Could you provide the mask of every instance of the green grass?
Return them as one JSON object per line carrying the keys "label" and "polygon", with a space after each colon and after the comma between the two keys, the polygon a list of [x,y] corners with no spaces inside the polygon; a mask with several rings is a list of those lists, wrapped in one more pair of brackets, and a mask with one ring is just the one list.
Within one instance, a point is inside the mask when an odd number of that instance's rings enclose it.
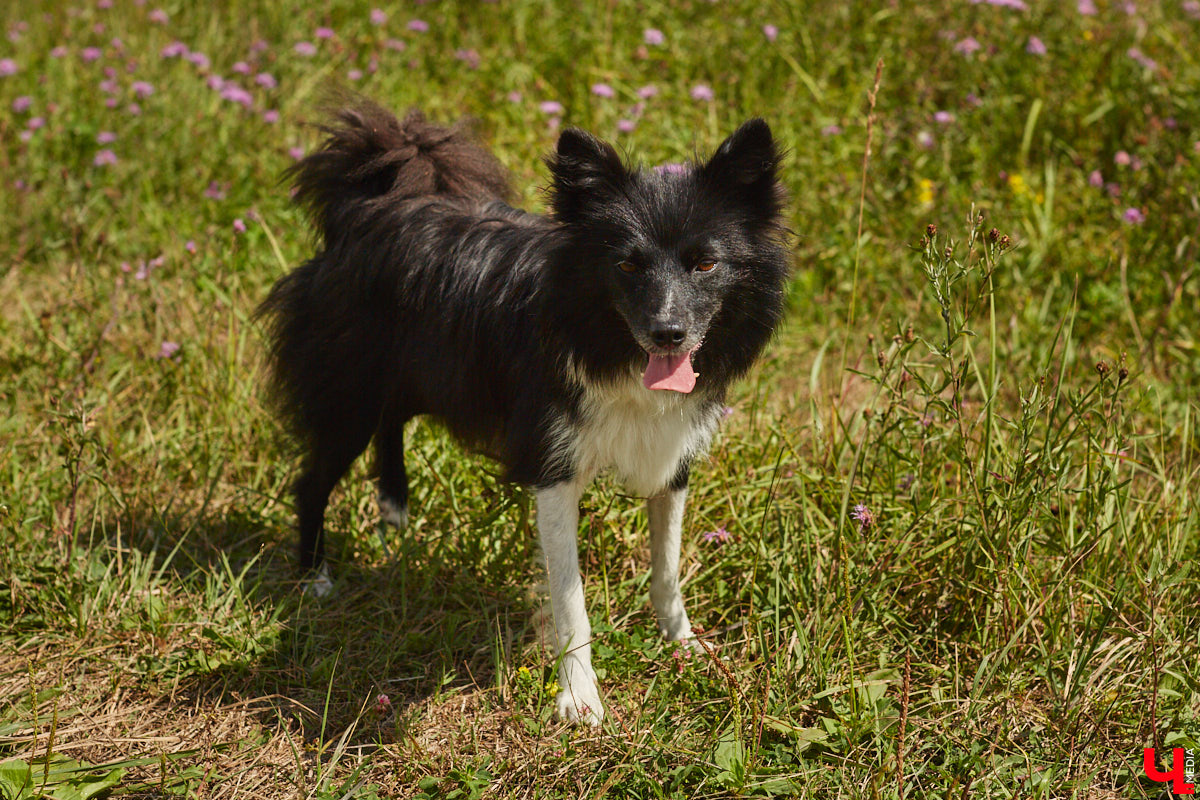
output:
{"label": "green grass", "polygon": [[[1162,788],[1141,777],[1142,747],[1200,747],[1200,543],[1197,320],[1200,211],[1200,14],[1186,3],[1100,3],[1096,16],[1053,2],[1022,11],[982,4],[452,2],[390,7],[383,25],[358,1],[182,3],[100,6],[89,1],[4,10],[0,110],[0,795],[591,797],[1162,797]],[[763,114],[790,151],[784,166],[796,263],[788,322],[761,365],[736,391],[710,459],[695,469],[684,544],[685,599],[713,652],[689,658],[657,639],[648,600],[648,550],[642,504],[605,478],[586,495],[580,542],[608,717],[600,731],[566,729],[553,720],[531,499],[423,423],[410,432],[413,527],[382,549],[367,463],[355,466],[327,516],[340,566],[340,593],[318,603],[296,589],[290,498],[295,454],[263,404],[261,334],[249,317],[271,283],[312,248],[305,222],[278,181],[293,148],[312,145],[320,96],[331,80],[348,83],[398,110],[416,104],[439,120],[472,113],[530,207],[539,208],[554,131],[540,101],[563,103],[563,122],[593,130],[650,164],[708,152],[744,118]],[[209,74],[237,80],[253,97],[248,110],[205,85]],[[176,39],[211,65],[159,56]],[[866,162],[868,98],[883,59]],[[697,83],[713,88],[713,103],[690,98]],[[644,44],[647,27],[664,31],[664,45]],[[616,89],[615,100],[589,93],[601,81]],[[702,538],[718,527],[732,534],[723,545]],[[301,39],[318,45],[312,58],[293,51]],[[658,87],[635,113],[639,87]]]}

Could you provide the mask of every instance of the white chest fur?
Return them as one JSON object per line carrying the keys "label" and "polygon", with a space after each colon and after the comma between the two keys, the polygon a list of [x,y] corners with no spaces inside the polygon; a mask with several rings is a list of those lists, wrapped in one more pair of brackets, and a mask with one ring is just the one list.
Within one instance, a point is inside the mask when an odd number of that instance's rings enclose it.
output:
{"label": "white chest fur", "polygon": [[719,408],[707,400],[677,392],[645,389],[639,376],[631,375],[629,379],[601,385],[585,383],[579,418],[573,424],[564,422],[555,433],[559,451],[574,467],[578,478],[587,482],[606,469],[612,469],[623,484],[632,492],[646,496],[657,494],[674,478],[681,461],[705,451],[717,426]]}

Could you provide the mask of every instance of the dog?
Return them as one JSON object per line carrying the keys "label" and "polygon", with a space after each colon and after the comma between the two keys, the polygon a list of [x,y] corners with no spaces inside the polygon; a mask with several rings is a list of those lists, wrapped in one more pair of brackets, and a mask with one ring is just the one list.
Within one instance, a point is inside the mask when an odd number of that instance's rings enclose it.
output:
{"label": "dog", "polygon": [[591,636],[577,554],[578,505],[584,488],[599,472],[611,469],[630,491],[647,498],[652,565],[650,596],[661,634],[669,640],[695,641],[678,582],[680,541],[690,467],[715,434],[728,386],[754,364],[781,321],[789,262],[782,216],[785,194],[777,175],[782,155],[766,122],[756,118],[741,125],[707,160],[649,170],[626,163],[612,146],[577,128],[563,129],[547,162],[552,179],[547,216],[513,209],[507,173],[462,123],[443,128],[412,110],[402,120],[367,99],[350,98],[323,129],[323,144],[288,170],[296,198],[308,211],[320,239],[316,255],[276,282],[258,311],[266,326],[274,394],[306,454],[295,489],[302,569],[309,575],[324,575],[323,517],[331,490],[373,439],[380,509],[383,520],[402,527],[408,516],[408,480],[403,457],[403,428],[417,414],[433,417],[460,442],[499,461],[505,478],[535,492],[538,536],[545,556],[559,662],[556,713],[566,721],[598,726],[605,712],[591,660]]}

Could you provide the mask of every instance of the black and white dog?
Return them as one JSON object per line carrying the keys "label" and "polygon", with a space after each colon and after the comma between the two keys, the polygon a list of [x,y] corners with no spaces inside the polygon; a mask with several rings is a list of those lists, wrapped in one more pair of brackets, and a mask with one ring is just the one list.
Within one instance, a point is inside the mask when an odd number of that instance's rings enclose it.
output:
{"label": "black and white dog", "polygon": [[548,217],[510,208],[507,177],[498,163],[459,126],[440,128],[413,111],[402,120],[362,99],[338,112],[321,147],[290,170],[298,200],[308,208],[321,236],[317,254],[276,283],[260,310],[268,321],[274,383],[282,409],[305,447],[306,459],[296,486],[302,568],[311,573],[323,566],[323,514],[334,485],[374,438],[380,508],[385,519],[400,526],[407,517],[408,484],[403,459],[403,427],[414,415],[431,415],[460,441],[499,460],[508,479],[534,488],[538,529],[547,564],[560,664],[557,712],[565,719],[597,725],[604,713],[590,654],[591,633],[577,557],[578,502],[585,487],[600,471],[611,468],[631,491],[647,497],[653,571],[650,594],[662,635],[674,641],[693,637],[678,583],[680,537],[690,463],[706,448],[718,422],[727,386],[754,363],[780,321],[789,262],[780,215],[784,194],[776,175],[781,155],[765,122],[747,121],[704,163],[646,170],[626,165],[611,146],[578,129],[565,129],[548,161],[553,180]]}

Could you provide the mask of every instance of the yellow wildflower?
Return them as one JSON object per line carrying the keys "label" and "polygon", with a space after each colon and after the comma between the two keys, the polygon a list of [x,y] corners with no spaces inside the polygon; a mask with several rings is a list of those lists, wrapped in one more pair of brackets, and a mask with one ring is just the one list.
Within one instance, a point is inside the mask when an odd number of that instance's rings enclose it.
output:
{"label": "yellow wildflower", "polygon": [[920,178],[917,185],[918,202],[923,205],[927,205],[932,204],[934,197],[934,183],[931,179],[925,178]]}

